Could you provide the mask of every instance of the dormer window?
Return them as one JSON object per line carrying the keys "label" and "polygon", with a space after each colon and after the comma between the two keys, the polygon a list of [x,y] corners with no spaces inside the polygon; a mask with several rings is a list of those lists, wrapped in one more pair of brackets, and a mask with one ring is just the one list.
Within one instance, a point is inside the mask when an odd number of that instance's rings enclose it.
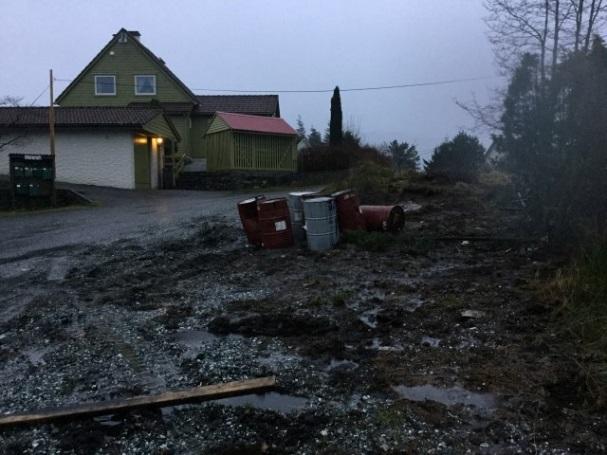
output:
{"label": "dormer window", "polygon": [[100,96],[112,96],[116,95],[116,76],[112,75],[95,75],[95,95]]}
{"label": "dormer window", "polygon": [[156,95],[156,75],[135,75],[135,95]]}

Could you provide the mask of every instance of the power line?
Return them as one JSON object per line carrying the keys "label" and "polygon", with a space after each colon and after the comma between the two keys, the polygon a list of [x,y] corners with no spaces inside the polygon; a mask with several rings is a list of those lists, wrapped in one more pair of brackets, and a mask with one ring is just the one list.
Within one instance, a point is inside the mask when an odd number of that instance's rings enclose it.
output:
{"label": "power line", "polygon": [[[485,80],[494,79],[500,76],[486,76],[484,77],[464,78],[456,79],[433,81],[429,81],[388,85],[348,88],[340,89],[341,92],[370,91],[386,90],[436,86]],[[331,93],[334,89],[291,90],[253,90],[231,89],[192,88],[193,91],[239,93],[290,93],[295,94],[299,93],[303,94],[310,93]],[[116,87],[122,87],[135,88],[135,84],[115,82]],[[66,82],[72,82],[72,79],[64,79],[56,78],[55,81]],[[80,83],[94,85],[95,81],[80,81]],[[164,85],[157,85],[156,88],[174,88]]]}
{"label": "power line", "polygon": [[49,89],[50,85],[47,85],[44,89],[30,104],[30,106],[33,106],[40,98],[45,92]]}
{"label": "power line", "polygon": [[[340,88],[340,92],[365,91],[385,90],[407,88],[430,86],[446,85],[450,84],[475,81],[491,79],[495,77],[478,77],[474,78],[468,78],[437,81],[423,82],[403,84],[380,86],[349,88]],[[222,92],[247,93],[328,93],[333,92],[334,89],[302,90],[248,90],[195,88],[191,90],[199,91]]]}

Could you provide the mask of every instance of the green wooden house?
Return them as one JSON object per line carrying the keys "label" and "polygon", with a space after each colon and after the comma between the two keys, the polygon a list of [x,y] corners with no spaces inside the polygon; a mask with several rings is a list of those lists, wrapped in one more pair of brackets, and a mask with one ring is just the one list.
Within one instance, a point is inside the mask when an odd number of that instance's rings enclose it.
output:
{"label": "green wooden house", "polygon": [[[167,66],[164,61],[142,44],[140,32],[121,29],[77,76],[70,83],[56,99],[56,103],[63,107],[93,107],[106,106],[162,109],[176,131],[178,140],[166,140],[163,146],[163,158],[164,168],[174,181],[183,168],[186,158],[204,160],[208,159],[208,140],[203,138],[216,111],[265,117],[280,117],[278,95],[235,95],[203,96],[194,94]],[[283,135],[277,135],[276,141],[284,140]],[[285,171],[284,167],[266,170]],[[295,164],[288,170],[295,171]],[[263,150],[259,149],[257,153],[263,155]],[[282,161],[276,164],[283,167]],[[235,167],[239,161],[233,161]],[[216,169],[209,165],[209,170]]]}
{"label": "green wooden house", "polygon": [[297,167],[297,132],[281,118],[264,117],[231,113],[217,112],[203,137],[203,147],[206,151],[209,171],[223,171],[230,170],[264,172],[292,172]]}

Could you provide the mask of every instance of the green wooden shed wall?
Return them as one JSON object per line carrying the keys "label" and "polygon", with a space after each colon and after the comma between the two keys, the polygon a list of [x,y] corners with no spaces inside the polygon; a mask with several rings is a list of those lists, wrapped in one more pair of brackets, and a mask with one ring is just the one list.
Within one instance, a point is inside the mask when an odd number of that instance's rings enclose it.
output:
{"label": "green wooden shed wall", "polygon": [[206,134],[202,140],[207,156],[207,170],[212,171],[234,170],[245,171],[272,171],[295,172],[297,168],[296,149],[296,137],[283,135],[267,134],[261,134],[249,132],[241,132],[230,130],[225,130]]}

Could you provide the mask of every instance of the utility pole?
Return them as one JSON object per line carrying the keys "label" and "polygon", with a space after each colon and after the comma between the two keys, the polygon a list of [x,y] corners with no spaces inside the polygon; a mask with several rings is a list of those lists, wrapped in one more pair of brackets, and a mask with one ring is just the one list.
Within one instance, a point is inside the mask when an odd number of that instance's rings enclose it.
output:
{"label": "utility pole", "polygon": [[56,204],[56,190],[55,183],[56,175],[55,152],[55,121],[54,98],[54,85],[53,70],[49,69],[49,90],[50,94],[49,113],[49,121],[50,143],[50,152],[52,163],[52,171],[51,194],[51,204],[54,208]]}
{"label": "utility pole", "polygon": [[54,99],[54,85],[53,70],[51,69],[49,70],[50,80],[50,86],[49,84],[50,92],[49,117],[50,139],[50,153],[53,157],[55,154],[55,122]]}

